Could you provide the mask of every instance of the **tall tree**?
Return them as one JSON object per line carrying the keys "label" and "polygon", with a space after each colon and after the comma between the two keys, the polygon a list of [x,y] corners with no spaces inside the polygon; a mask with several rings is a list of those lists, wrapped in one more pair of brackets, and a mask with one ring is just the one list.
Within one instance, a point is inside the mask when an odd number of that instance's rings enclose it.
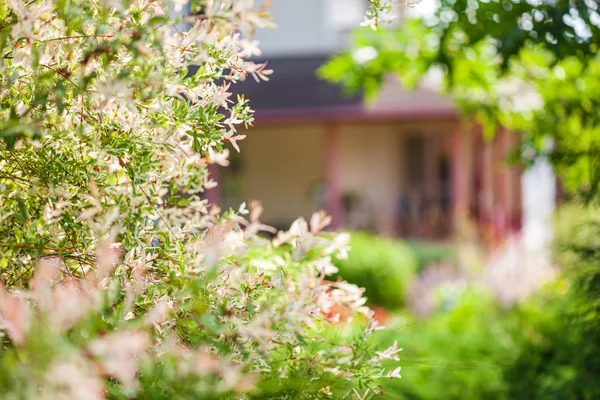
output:
{"label": "tall tree", "polygon": [[540,154],[546,155],[563,174],[566,184],[591,199],[598,192],[600,181],[600,139],[598,107],[600,103],[600,60],[597,53],[600,42],[600,14],[595,0],[576,1],[568,0],[544,1],[504,0],[442,0],[438,9],[429,17],[402,21],[396,29],[360,30],[356,34],[353,46],[330,61],[321,71],[323,77],[342,84],[348,90],[364,89],[369,97],[375,96],[387,73],[396,73],[404,85],[411,87],[419,84],[432,71],[441,71],[443,77],[442,90],[450,94],[464,114],[476,117],[491,135],[499,123],[521,135],[523,147],[520,156],[527,163]]}
{"label": "tall tree", "polygon": [[600,199],[600,34],[600,17],[598,1],[591,0],[441,0],[439,8],[429,17],[402,21],[396,29],[362,30],[356,33],[353,47],[331,60],[321,71],[323,77],[342,84],[347,90],[364,89],[369,97],[375,97],[387,74],[396,73],[403,84],[412,87],[421,83],[433,70],[442,74],[441,88],[452,97],[462,112],[483,124],[490,137],[500,124],[518,133],[521,138],[520,158],[525,164],[540,156],[547,157],[561,175],[574,200],[587,204],[588,208],[577,208],[575,213],[562,214],[561,225],[572,225],[559,231],[559,259],[566,268],[571,287],[566,296],[559,295],[543,308],[548,320],[530,327],[535,333],[514,363],[505,366],[505,382],[510,398],[571,398],[590,399],[599,397],[600,317],[600,252],[597,203]]}

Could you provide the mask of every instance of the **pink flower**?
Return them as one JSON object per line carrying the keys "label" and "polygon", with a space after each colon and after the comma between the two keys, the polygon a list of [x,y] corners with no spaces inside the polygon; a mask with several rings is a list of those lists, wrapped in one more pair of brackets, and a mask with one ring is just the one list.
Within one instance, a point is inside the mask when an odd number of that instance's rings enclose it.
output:
{"label": "pink flower", "polygon": [[51,364],[46,372],[45,377],[46,382],[38,393],[38,399],[43,400],[71,400],[76,399],[99,400],[105,399],[104,392],[104,383],[96,366],[79,354],[78,354],[56,361]]}
{"label": "pink flower", "polygon": [[401,367],[398,367],[392,371],[390,371],[387,375],[388,378],[401,378],[400,371],[401,371]]}
{"label": "pink flower", "polygon": [[5,291],[1,283],[0,284],[0,330],[4,330],[15,345],[20,345],[24,343],[29,325],[30,310],[26,303],[10,294]]}
{"label": "pink flower", "polygon": [[230,142],[235,149],[239,154],[240,150],[240,149],[237,143],[236,144],[237,140],[241,140],[245,138],[247,136],[245,135],[238,135],[234,136],[226,137],[223,139],[227,142]]}
{"label": "pink flower", "polygon": [[147,347],[149,340],[148,336],[145,332],[137,331],[117,331],[95,340],[89,346],[89,351],[97,357],[100,365],[104,374],[118,379],[125,385],[129,387],[136,387],[135,376],[138,370],[137,358],[141,356]]}
{"label": "pink flower", "polygon": [[388,360],[386,359],[398,361],[399,360],[398,353],[404,349],[397,347],[398,343],[397,341],[394,341],[393,345],[391,346],[387,349],[381,352],[376,352],[376,356],[378,360]]}
{"label": "pink flower", "polygon": [[10,6],[18,17],[18,22],[13,27],[12,35],[16,38],[25,37],[30,38],[34,37],[35,24],[39,22],[40,16],[52,10],[52,6],[49,2],[44,1],[33,6],[29,7],[21,0],[9,0]]}
{"label": "pink flower", "polygon": [[330,224],[332,220],[331,216],[328,216],[325,211],[321,210],[312,214],[310,221],[310,229],[312,234],[317,234]]}

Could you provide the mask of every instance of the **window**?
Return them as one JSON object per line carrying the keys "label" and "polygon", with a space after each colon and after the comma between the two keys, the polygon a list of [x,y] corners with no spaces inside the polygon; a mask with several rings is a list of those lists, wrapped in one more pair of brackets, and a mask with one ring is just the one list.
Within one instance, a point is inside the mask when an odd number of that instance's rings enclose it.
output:
{"label": "window", "polygon": [[405,147],[405,154],[407,169],[407,182],[410,189],[420,191],[423,189],[426,178],[425,174],[426,168],[426,143],[424,135],[420,134],[412,135],[406,138]]}

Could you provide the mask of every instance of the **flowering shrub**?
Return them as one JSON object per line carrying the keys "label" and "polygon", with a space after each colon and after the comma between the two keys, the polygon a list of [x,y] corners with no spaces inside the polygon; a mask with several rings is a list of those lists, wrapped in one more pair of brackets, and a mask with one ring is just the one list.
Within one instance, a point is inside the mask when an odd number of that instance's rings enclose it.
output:
{"label": "flowering shrub", "polygon": [[273,229],[260,222],[261,207],[257,204],[223,212],[203,198],[205,190],[216,185],[209,174],[209,164],[228,165],[226,143],[237,149],[236,141],[245,138],[237,130],[253,121],[248,99],[232,97],[228,87],[243,79],[267,80],[271,70],[248,60],[260,52],[251,38],[253,29],[271,24],[267,9],[248,0],[206,0],[198,15],[178,19],[169,10],[180,11],[187,1],[53,0],[0,0],[0,129],[2,140],[0,147],[0,282],[0,391],[5,399],[188,398],[340,398],[370,398],[380,392],[374,382],[384,376],[399,377],[399,368],[388,372],[380,366],[383,359],[397,359],[397,347],[377,353],[368,338],[378,327],[357,286],[324,280],[325,275],[335,271],[330,258],[346,254],[347,236],[322,232],[330,218],[319,212],[308,222],[301,219],[269,241],[260,234]]}

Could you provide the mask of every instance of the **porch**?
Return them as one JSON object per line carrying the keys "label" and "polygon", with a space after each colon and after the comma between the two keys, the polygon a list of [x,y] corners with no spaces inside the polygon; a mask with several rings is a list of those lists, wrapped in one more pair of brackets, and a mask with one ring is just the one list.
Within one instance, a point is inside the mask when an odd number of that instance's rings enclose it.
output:
{"label": "porch", "polygon": [[261,122],[260,127],[250,130],[239,154],[233,154],[231,167],[219,170],[221,186],[210,191],[211,199],[224,207],[235,207],[243,201],[260,200],[265,207],[264,222],[283,229],[299,216],[309,217],[315,210],[324,209],[333,217],[333,227],[356,230],[366,230],[386,235],[438,240],[447,238],[456,232],[460,218],[469,218],[489,241],[497,241],[520,226],[520,171],[507,166],[504,161],[514,142],[511,135],[502,131],[493,142],[485,141],[476,126],[462,125],[452,117],[404,119],[375,117],[371,118],[335,120],[329,118],[303,123],[274,119]]}

